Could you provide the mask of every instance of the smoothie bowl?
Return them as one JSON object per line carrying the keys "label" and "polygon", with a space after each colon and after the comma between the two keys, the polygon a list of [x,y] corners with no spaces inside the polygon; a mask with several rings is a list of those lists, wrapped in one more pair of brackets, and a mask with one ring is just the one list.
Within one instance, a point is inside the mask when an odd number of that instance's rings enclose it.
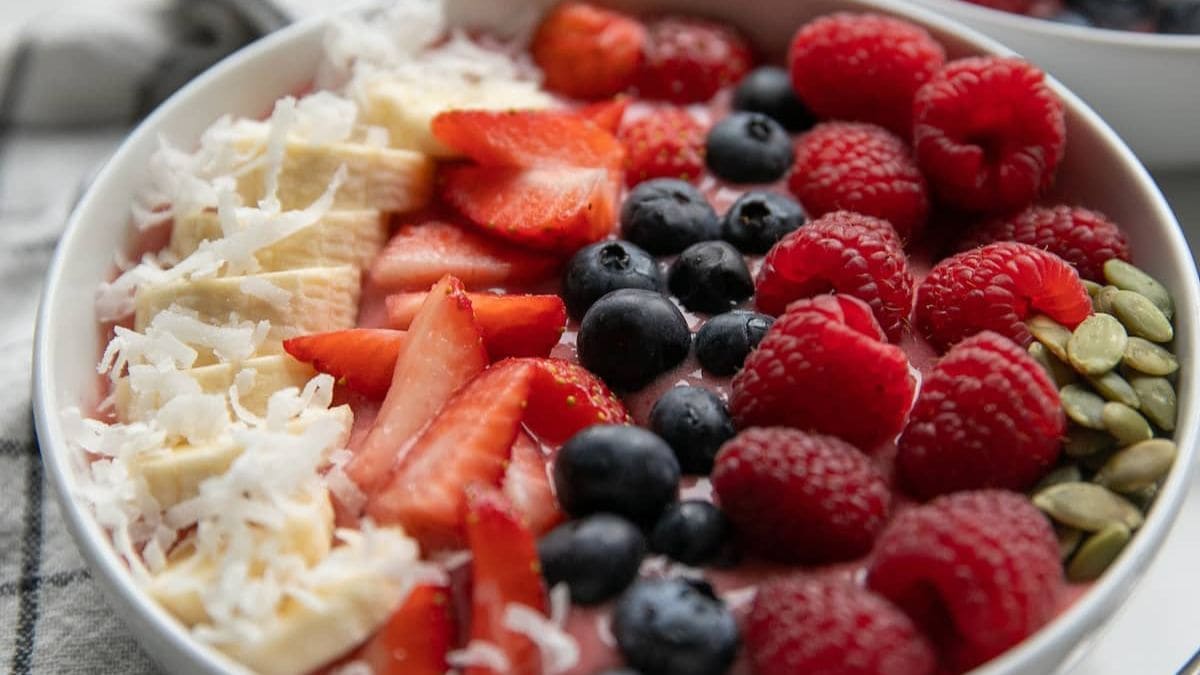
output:
{"label": "smoothie bowl", "polygon": [[912,8],[860,1],[764,4],[744,17],[722,3],[516,4],[486,10],[469,3],[401,2],[283,31],[222,64],[177,95],[132,135],[79,205],[58,251],[38,323],[35,399],[44,458],[79,546],[144,647],[170,672],[856,673],[1051,672],[1084,646],[1123,599],[1162,543],[1181,505],[1194,452],[1195,271],[1175,220],[1149,177],[1109,128],[1064,88],[987,39]]}

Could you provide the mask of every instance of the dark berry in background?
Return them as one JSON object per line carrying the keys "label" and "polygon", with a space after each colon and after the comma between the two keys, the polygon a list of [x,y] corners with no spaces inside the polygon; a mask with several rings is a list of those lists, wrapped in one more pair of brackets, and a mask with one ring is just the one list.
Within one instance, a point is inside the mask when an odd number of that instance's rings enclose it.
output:
{"label": "dark berry in background", "polygon": [[561,583],[567,583],[573,603],[594,604],[614,597],[624,590],[637,576],[646,548],[646,543],[640,530],[626,519],[611,514],[601,513],[560,525],[541,539],[538,548],[542,571],[548,587]]}
{"label": "dark berry in background", "polygon": [[678,253],[691,244],[720,238],[720,223],[717,215],[703,194],[692,184],[677,179],[661,178],[639,183],[626,197],[620,212],[620,221],[623,237],[653,254],[660,255]]}
{"label": "dark berry in background", "polygon": [[617,240],[596,243],[579,250],[570,260],[564,273],[562,294],[569,313],[576,320],[582,319],[587,310],[601,297],[614,290],[632,288],[661,292],[665,286],[656,261],[647,251],[627,241]]}
{"label": "dark berry in background", "polygon": [[782,177],[793,163],[794,155],[791,137],[780,124],[768,116],[758,113],[734,112],[716,124],[710,129],[706,144],[706,163],[711,172],[722,179],[735,183],[751,184],[772,182]]}
{"label": "dark berry in background", "polygon": [[668,288],[677,297],[683,306],[692,311],[714,314],[727,311],[752,295],[754,291],[754,283],[747,265],[740,252],[729,243],[721,241],[710,241],[692,245],[683,251],[671,266],[668,273]]}
{"label": "dark berry in background", "polygon": [[722,376],[732,375],[740,370],[748,354],[756,347],[773,323],[774,318],[764,314],[743,310],[737,310],[715,316],[708,320],[696,334],[695,343],[696,355],[703,369],[712,374]]}
{"label": "dark berry in background", "polygon": [[748,73],[739,84],[733,95],[732,107],[736,110],[759,113],[769,116],[790,132],[799,132],[807,129],[815,123],[816,119],[795,94],[789,73],[784,68],[773,66],[762,66]]}
{"label": "dark berry in background", "polygon": [[578,433],[564,444],[555,461],[553,478],[557,496],[566,513],[576,517],[605,512],[621,515],[640,526],[648,526],[654,523],[668,504],[676,499],[680,477],[680,467],[669,445],[654,433],[640,427],[624,425],[594,425]]}
{"label": "dark berry in background", "polygon": [[721,222],[721,237],[746,253],[759,254],[766,253],[772,246],[789,233],[801,227],[806,221],[805,211],[796,200],[781,194],[763,191],[749,191],[740,196],[724,215]]}
{"label": "dark berry in background", "polygon": [[735,429],[726,406],[716,394],[703,387],[673,387],[657,401],[651,410],[648,426],[672,448],[684,473],[706,475],[711,472],[716,454],[722,444],[735,435]]}
{"label": "dark berry in background", "polygon": [[621,289],[605,295],[588,309],[580,325],[577,340],[577,350],[580,361],[589,370],[601,377],[610,387],[622,391],[638,390],[648,384],[659,375],[680,363],[690,351],[691,335],[687,322],[680,311],[666,296],[652,291],[636,289]]}

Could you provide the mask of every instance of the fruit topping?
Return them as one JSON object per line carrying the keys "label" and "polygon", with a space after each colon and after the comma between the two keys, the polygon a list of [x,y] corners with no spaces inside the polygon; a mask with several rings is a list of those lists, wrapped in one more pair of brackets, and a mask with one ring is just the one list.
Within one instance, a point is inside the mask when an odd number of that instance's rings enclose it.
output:
{"label": "fruit topping", "polygon": [[394,367],[405,341],[405,333],[393,330],[356,328],[294,337],[283,341],[283,349],[295,359],[310,364],[319,372],[327,373],[344,382],[348,388],[372,398],[383,399],[392,383]]}
{"label": "fruit topping", "polygon": [[943,665],[953,672],[963,672],[995,656],[1031,634],[1054,616],[1064,584],[1058,545],[1051,523],[1023,495],[996,490],[950,494],[899,514],[880,537],[868,569],[867,586],[901,607],[925,632],[941,652]]}
{"label": "fruit topping", "polygon": [[685,359],[691,348],[691,335],[686,321],[679,309],[667,298],[659,293],[637,289],[621,289],[605,295],[588,310],[581,323],[577,338],[579,360],[587,369],[601,377],[609,386],[621,391],[638,390]]}
{"label": "fruit topping", "polygon": [[734,183],[769,183],[782,177],[793,163],[794,155],[792,140],[785,129],[772,118],[760,113],[734,112],[711,127],[706,140],[705,153],[706,165],[712,173],[721,178]]}
{"label": "fruit topping", "polygon": [[898,442],[897,469],[905,486],[922,498],[956,491],[991,487],[1025,491],[1053,467],[1058,457],[1066,425],[1056,386],[1033,358],[1010,340],[988,330],[961,341],[951,348],[924,378],[907,426]]}
{"label": "fruit topping", "polygon": [[708,241],[691,245],[679,254],[668,270],[668,286],[672,294],[677,297],[682,305],[693,312],[716,313],[725,312],[750,297],[754,291],[754,282],[748,267],[740,252],[732,245],[723,241]]}
{"label": "fruit topping", "polygon": [[613,616],[613,634],[627,663],[643,672],[664,675],[723,675],[733,663],[740,645],[740,637],[734,616],[706,582],[679,578],[643,579],[634,584],[618,601]]}
{"label": "fruit topping", "polygon": [[[499,360],[505,357],[546,357],[559,341],[566,326],[566,310],[562,299],[555,295],[501,295],[486,293],[468,293],[469,298],[482,334],[486,348],[492,360]],[[408,328],[425,298],[425,293],[404,293],[388,296],[386,301],[389,326],[399,329]]]}
{"label": "fruit topping", "polygon": [[554,468],[554,483],[560,503],[569,514],[578,517],[600,512],[608,512],[623,516],[641,526],[652,525],[668,504],[675,500],[680,478],[680,467],[669,445],[655,434],[636,426],[614,425],[596,425],[583,430],[566,442],[558,454]]}
{"label": "fruit topping", "polygon": [[993,330],[1025,347],[1030,341],[1030,334],[1023,321],[1040,312],[1072,329],[1092,312],[1091,301],[1075,270],[1058,256],[1026,244],[1011,242],[1001,242],[964,252],[942,261],[935,266],[917,290],[915,317],[917,328],[934,346],[943,351],[960,340],[983,330]]}
{"label": "fruit topping", "polygon": [[574,112],[557,110],[456,110],[441,113],[433,119],[431,129],[440,142],[484,166],[523,168],[572,167],[596,168],[620,166],[624,153],[621,145],[611,133]]}
{"label": "fruit topping", "polygon": [[716,213],[702,193],[689,183],[676,179],[660,178],[641,183],[628,193],[619,213],[623,237],[655,255],[678,253],[691,244],[720,238],[720,224]]}
{"label": "fruit topping", "polygon": [[727,517],[718,507],[707,501],[695,500],[685,500],[670,505],[650,531],[649,544],[651,550],[688,566],[702,566],[728,563],[732,558],[733,528]]}
{"label": "fruit topping", "polygon": [[615,240],[592,244],[577,251],[567,265],[562,284],[562,294],[571,317],[580,320],[591,306],[604,295],[614,290],[632,288],[658,292],[665,290],[665,284],[654,257],[640,247],[627,241]]}
{"label": "fruit topping", "polygon": [[576,115],[588,120],[597,126],[615,135],[621,125],[630,102],[630,98],[621,94],[609,100],[592,103],[579,107],[574,111]]}
{"label": "fruit topping", "polygon": [[735,429],[726,406],[716,394],[702,387],[681,386],[670,389],[654,404],[649,416],[649,428],[670,445],[684,473],[706,475],[711,472],[716,454],[722,444],[735,435]]}
{"label": "fruit topping", "polygon": [[529,360],[536,366],[532,378],[529,402],[523,420],[526,427],[545,443],[555,446],[563,443],[582,429],[595,424],[627,424],[631,421],[623,404],[597,377],[578,364],[558,359]]}
{"label": "fruit topping", "polygon": [[745,310],[736,310],[714,316],[705,323],[696,334],[695,341],[696,357],[705,371],[718,376],[732,375],[741,369],[748,355],[760,342],[774,322],[774,317]]}
{"label": "fruit topping", "polygon": [[542,69],[545,86],[550,90],[572,97],[587,99],[604,98],[624,91],[633,83],[646,39],[646,30],[640,22],[623,14],[582,2],[565,2],[554,9],[543,19],[532,39],[530,52],[536,64]]}
{"label": "fruit topping", "polygon": [[413,587],[404,602],[363,648],[357,658],[369,666],[374,675],[443,675],[448,669],[446,655],[455,643],[456,625],[452,612],[450,589],[442,585],[425,584]]}
{"label": "fruit topping", "polygon": [[550,460],[543,452],[541,446],[528,434],[522,431],[516,437],[510,451],[509,463],[501,483],[502,491],[525,526],[536,535],[547,532],[565,519],[565,514],[559,509],[550,478]]}
{"label": "fruit topping", "polygon": [[753,56],[744,38],[728,26],[697,18],[668,16],[652,21],[649,25],[643,51],[643,60],[634,81],[638,94],[645,98],[658,99],[679,103],[690,103],[706,101],[722,88],[738,82],[752,67]]}
{"label": "fruit topping", "polygon": [[775,66],[761,66],[748,73],[741,81],[735,89],[731,105],[734,110],[759,113],[769,116],[790,132],[797,132],[805,130],[812,126],[815,121],[812,114],[796,96],[789,73],[783,68]]}
{"label": "fruit topping", "polygon": [[1027,206],[1051,186],[1066,144],[1063,104],[1045,81],[1043,71],[1020,59],[1004,57],[972,57],[950,63],[919,89],[914,100],[914,149],[918,163],[940,200],[967,211],[992,212],[1012,211]]}
{"label": "fruit topping", "polygon": [[631,123],[621,130],[619,137],[626,150],[626,181],[631,186],[652,178],[666,177],[695,182],[702,174],[705,166],[704,158],[706,131],[705,126],[684,109],[662,108],[653,111]]}
{"label": "fruit topping", "polygon": [[626,519],[607,513],[598,513],[559,526],[542,538],[538,545],[538,550],[544,577],[548,586],[566,583],[573,602],[588,605],[603,602],[620,594],[637,576],[646,548],[646,543],[641,531]]}
{"label": "fruit topping", "polygon": [[745,253],[765,253],[776,243],[788,234],[800,228],[806,221],[806,213],[799,203],[788,197],[777,193],[761,191],[747,191],[740,196],[726,212],[721,221],[721,238],[731,243]]}
{"label": "fruit topping", "polygon": [[914,240],[925,223],[929,208],[925,181],[904,141],[883,128],[866,123],[830,122],[819,125],[801,137],[796,145],[796,158],[788,180],[789,189],[804,206],[805,210],[814,217],[838,210],[848,210],[889,221],[904,241]]}

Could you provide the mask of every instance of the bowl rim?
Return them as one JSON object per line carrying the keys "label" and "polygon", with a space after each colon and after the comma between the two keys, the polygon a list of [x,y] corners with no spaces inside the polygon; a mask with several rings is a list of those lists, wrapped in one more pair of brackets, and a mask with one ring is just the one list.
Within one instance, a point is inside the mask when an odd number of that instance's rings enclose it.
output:
{"label": "bowl rim", "polygon": [[[55,365],[50,360],[54,310],[65,290],[66,252],[88,227],[84,217],[105,186],[121,173],[136,145],[186,108],[191,98],[249,62],[266,58],[296,42],[319,39],[314,33],[324,30],[331,18],[378,4],[378,0],[354,4],[329,15],[312,17],[270,35],[230,55],[178,91],[135,128],[106,163],[71,214],[48,270],[37,315],[33,357],[33,406],[40,453],[59,506],[71,534],[109,598],[128,610],[122,617],[140,643],[161,663],[167,654],[184,657],[199,672],[248,672],[220,651],[199,642],[138,585],[87,507],[74,496],[75,470],[61,417],[63,406],[51,385]],[[1140,532],[1110,570],[1081,597],[1031,637],[974,671],[977,675],[1027,672],[1042,652],[1067,642],[1065,653],[1082,641],[1084,634],[1102,624],[1127,597],[1173,525],[1183,504],[1196,458],[1200,416],[1182,413],[1175,437],[1180,454]],[[1182,286],[1174,290],[1178,307],[1200,307],[1200,281],[1179,224],[1150,174],[1113,130],[1083,101],[1052,77],[1046,78],[1076,119],[1096,132],[1106,152],[1131,170],[1137,188],[1151,204],[1157,220],[1165,225],[1165,255],[1170,266],[1184,272]],[[878,11],[910,20],[954,37],[978,52],[1014,56],[1014,51],[953,18],[943,17],[928,7],[892,0],[844,0],[855,11]],[[1188,371],[1179,378],[1179,397],[1193,409],[1200,405],[1198,378]],[[1186,344],[1192,354],[1200,353],[1200,334],[1193,329]]]}

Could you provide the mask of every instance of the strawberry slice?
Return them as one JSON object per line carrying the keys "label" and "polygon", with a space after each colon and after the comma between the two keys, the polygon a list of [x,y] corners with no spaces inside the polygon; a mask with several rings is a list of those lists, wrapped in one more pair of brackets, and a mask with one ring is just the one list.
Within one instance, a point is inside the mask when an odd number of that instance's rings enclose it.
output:
{"label": "strawberry slice", "polygon": [[575,114],[587,120],[613,134],[617,133],[629,104],[630,98],[623,95],[607,101],[602,101],[585,105],[575,110]]}
{"label": "strawberry slice", "polygon": [[[508,675],[538,675],[541,671],[541,657],[536,645],[528,638],[505,627],[504,615],[509,605],[520,604],[544,614],[547,610],[547,599],[541,576],[534,536],[520,521],[502,492],[492,486],[475,484],[468,487],[465,502],[466,537],[472,554],[472,615],[469,639],[486,641],[499,647],[509,660]],[[491,669],[475,667],[466,669],[466,675],[496,675]]]}
{"label": "strawberry slice", "polygon": [[414,318],[394,368],[390,387],[368,436],[345,470],[366,494],[370,494],[385,482],[412,439],[434,416],[453,393],[483,370],[488,362],[481,335],[468,297],[457,279],[447,276],[436,284]]}
{"label": "strawberry slice", "polygon": [[540,536],[565,520],[565,515],[559,507],[549,476],[549,459],[535,440],[525,432],[520,432],[512,445],[510,461],[502,483],[502,490],[526,526],[536,535]]}
{"label": "strawberry slice", "polygon": [[[563,300],[558,295],[500,295],[484,293],[473,293],[469,296],[489,354],[493,360],[509,357],[545,357],[557,345],[566,326],[567,315]],[[408,327],[425,297],[424,293],[403,293],[387,296],[386,301],[389,325],[399,329]]]}
{"label": "strawberry slice", "polygon": [[531,361],[538,367],[531,389],[528,408],[524,420],[525,425],[544,442],[551,445],[560,445],[583,428],[596,424],[626,424],[633,422],[623,404],[600,379],[578,364],[558,359],[536,359]]}
{"label": "strawberry slice", "polygon": [[468,288],[483,288],[499,285],[533,283],[552,278],[557,272],[560,262],[557,257],[527,251],[448,223],[433,221],[420,225],[401,226],[374,262],[370,271],[371,279],[382,289],[388,291],[411,290],[426,290],[445,274],[456,275]]}
{"label": "strawberry slice", "polygon": [[485,166],[524,168],[569,167],[618,167],[622,164],[624,150],[613,134],[568,110],[454,110],[439,114],[432,121],[431,131],[440,141]]}
{"label": "strawberry slice", "polygon": [[448,669],[446,655],[455,643],[456,626],[452,614],[449,587],[428,584],[414,587],[404,602],[385,624],[361,649],[359,659],[369,665],[374,675],[444,675]]}
{"label": "strawberry slice", "polygon": [[441,194],[444,201],[491,234],[531,248],[567,253],[604,238],[611,232],[615,223],[620,174],[602,169],[524,169],[472,166],[446,166],[441,169]]}
{"label": "strawberry slice", "polygon": [[[454,395],[407,451],[389,483],[369,500],[366,512],[380,523],[399,523],[429,551],[453,547],[462,543],[461,516],[465,486],[475,482],[491,485],[499,484],[528,399],[534,366],[521,360],[510,360],[492,366]],[[415,341],[410,341],[406,354],[412,352]]]}
{"label": "strawberry slice", "polygon": [[391,384],[395,363],[404,343],[405,333],[399,330],[355,328],[300,336],[284,340],[283,349],[295,359],[312,365],[317,371],[329,374],[344,382],[349,389],[374,398],[384,398]]}

